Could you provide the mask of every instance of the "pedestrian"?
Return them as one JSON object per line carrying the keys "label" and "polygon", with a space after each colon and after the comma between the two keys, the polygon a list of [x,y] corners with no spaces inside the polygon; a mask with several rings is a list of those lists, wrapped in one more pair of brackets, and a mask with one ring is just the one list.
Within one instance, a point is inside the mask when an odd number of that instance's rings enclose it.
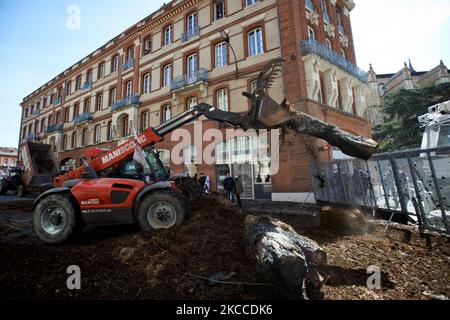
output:
{"label": "pedestrian", "polygon": [[236,176],[234,183],[235,188],[234,190],[235,196],[236,194],[237,202],[239,207],[242,207],[241,197],[240,196],[243,192],[243,187],[242,180],[241,176]]}
{"label": "pedestrian", "polygon": [[204,173],[201,173],[200,175],[199,184],[202,191],[202,193],[203,193],[205,185],[206,179],[206,175],[205,177]]}
{"label": "pedestrian", "polygon": [[205,177],[205,181],[203,189],[203,193],[208,194],[210,193],[210,178],[207,174]]}
{"label": "pedestrian", "polygon": [[196,172],[193,177],[194,181],[197,183],[199,183],[198,179],[198,175]]}
{"label": "pedestrian", "polygon": [[267,175],[265,181],[265,183],[270,183],[271,176],[269,175]]}
{"label": "pedestrian", "polygon": [[227,171],[226,176],[223,182],[223,186],[226,196],[228,199],[233,201],[234,203],[234,179],[231,177],[229,171],[228,173]]}
{"label": "pedestrian", "polygon": [[261,174],[258,174],[256,179],[256,183],[262,183],[262,179]]}

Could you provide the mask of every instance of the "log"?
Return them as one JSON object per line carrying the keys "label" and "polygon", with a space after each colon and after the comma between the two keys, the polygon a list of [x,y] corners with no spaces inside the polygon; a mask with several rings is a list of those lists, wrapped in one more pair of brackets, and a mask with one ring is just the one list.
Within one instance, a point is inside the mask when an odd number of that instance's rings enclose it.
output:
{"label": "log", "polygon": [[245,220],[246,236],[246,253],[256,264],[256,271],[273,284],[290,299],[302,299],[315,298],[319,296],[322,283],[320,278],[314,266],[326,262],[326,254],[317,243],[309,239],[299,235],[288,225],[282,222],[266,217],[247,216]]}
{"label": "log", "polygon": [[350,156],[362,159],[367,160],[378,150],[378,143],[371,139],[353,135],[342,130],[333,125],[321,121],[311,116],[301,112],[298,112],[296,117],[285,122],[284,126],[298,133],[308,134],[307,135],[325,140],[333,146],[337,147],[344,153]]}

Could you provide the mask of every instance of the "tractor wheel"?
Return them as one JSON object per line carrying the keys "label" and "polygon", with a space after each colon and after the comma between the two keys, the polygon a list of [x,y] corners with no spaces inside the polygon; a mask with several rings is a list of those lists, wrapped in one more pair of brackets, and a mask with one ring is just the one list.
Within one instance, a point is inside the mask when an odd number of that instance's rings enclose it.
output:
{"label": "tractor wheel", "polygon": [[34,230],[40,240],[48,244],[60,244],[71,240],[82,232],[84,228],[84,223],[82,220],[81,215],[74,204],[69,197],[62,195],[51,195],[39,201],[33,213],[33,224]]}
{"label": "tractor wheel", "polygon": [[201,196],[202,192],[202,191],[199,184],[192,178],[188,177],[184,178],[182,178],[181,181],[177,178],[176,183],[177,187],[181,190],[189,202],[191,202],[195,200]]}
{"label": "tractor wheel", "polygon": [[157,229],[168,229],[183,222],[185,215],[185,200],[182,194],[172,190],[160,190],[151,193],[144,198],[139,207],[138,212],[138,221],[142,229],[147,232]]}
{"label": "tractor wheel", "polygon": [[22,198],[23,197],[25,197],[26,193],[26,186],[25,186],[21,184],[21,185],[18,186],[17,191],[17,195]]}
{"label": "tractor wheel", "polygon": [[6,195],[8,191],[8,185],[7,181],[6,181],[2,179],[1,181],[0,179],[0,195]]}

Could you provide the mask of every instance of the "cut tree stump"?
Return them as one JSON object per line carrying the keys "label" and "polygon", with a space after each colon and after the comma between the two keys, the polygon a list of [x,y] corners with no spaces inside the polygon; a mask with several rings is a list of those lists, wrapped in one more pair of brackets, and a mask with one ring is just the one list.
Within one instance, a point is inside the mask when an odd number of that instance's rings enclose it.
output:
{"label": "cut tree stump", "polygon": [[292,227],[280,221],[272,219],[266,216],[261,217],[251,216],[247,216],[245,220],[246,234],[246,253],[256,264],[257,272],[262,275],[273,284],[290,299],[314,299],[320,297],[320,292],[322,285],[321,279],[315,268],[316,265],[322,264],[326,263],[327,256],[317,243],[296,233]]}

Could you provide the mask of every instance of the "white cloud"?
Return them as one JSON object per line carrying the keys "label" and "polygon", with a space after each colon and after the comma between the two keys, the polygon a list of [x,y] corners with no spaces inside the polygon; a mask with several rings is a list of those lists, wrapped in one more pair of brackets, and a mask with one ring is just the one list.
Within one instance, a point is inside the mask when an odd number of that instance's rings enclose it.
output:
{"label": "white cloud", "polygon": [[416,70],[425,70],[430,69],[437,65],[441,59],[450,66],[450,46],[449,42],[450,26],[450,2],[446,0],[359,0],[355,9],[351,15],[357,59],[360,67],[367,69],[369,63],[373,63],[376,72],[381,73],[397,72],[402,66],[403,62],[410,58]]}

